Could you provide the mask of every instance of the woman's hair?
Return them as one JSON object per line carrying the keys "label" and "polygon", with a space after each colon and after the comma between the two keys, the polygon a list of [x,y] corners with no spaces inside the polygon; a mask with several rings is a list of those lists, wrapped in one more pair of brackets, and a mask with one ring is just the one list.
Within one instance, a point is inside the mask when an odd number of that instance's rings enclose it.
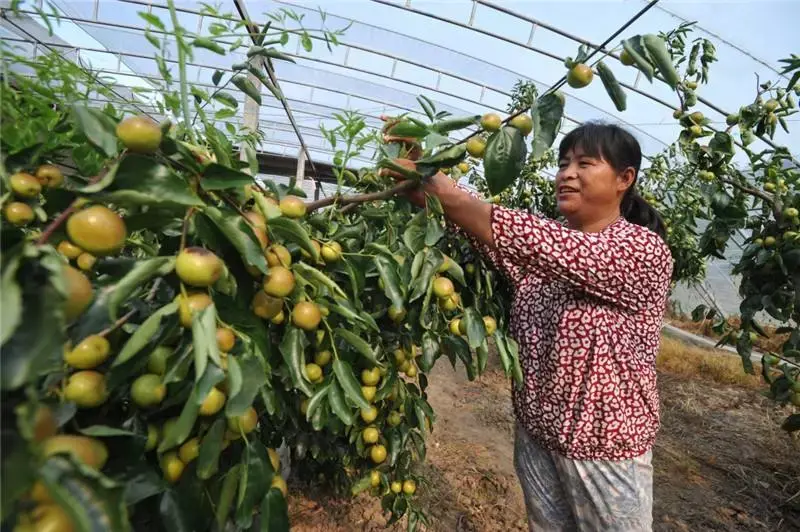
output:
{"label": "woman's hair", "polygon": [[578,147],[588,156],[601,158],[620,173],[631,166],[635,172],[633,184],[626,191],[621,203],[621,213],[627,221],[646,227],[666,239],[666,227],[660,215],[636,190],[636,183],[641,164],[642,156],[641,147],[633,135],[618,125],[593,122],[587,122],[569,132],[561,141],[559,147],[559,159],[564,158],[569,151]]}

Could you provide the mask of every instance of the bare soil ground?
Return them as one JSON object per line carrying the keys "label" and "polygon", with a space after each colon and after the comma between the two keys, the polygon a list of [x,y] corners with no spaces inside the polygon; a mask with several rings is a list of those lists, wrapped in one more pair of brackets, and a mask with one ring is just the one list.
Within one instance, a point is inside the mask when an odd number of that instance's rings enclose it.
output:
{"label": "bare soil ground", "polygon": [[[751,382],[732,384],[716,382],[713,375],[703,372],[691,375],[685,370],[678,372],[660,371],[663,423],[654,452],[654,524],[656,531],[800,531],[800,440],[787,435],[778,427],[789,411],[762,397]],[[444,361],[431,373],[430,400],[439,418],[428,440],[428,458],[421,471],[431,482],[418,493],[431,521],[430,531],[526,531],[524,505],[513,467],[513,420],[508,382],[500,370],[491,370],[475,382],[469,382],[461,370],[455,371]],[[292,497],[289,508],[294,530],[313,532],[323,531],[384,530],[386,519],[381,513],[379,500],[363,495],[350,501],[306,493]],[[389,528],[404,531],[404,522]]]}

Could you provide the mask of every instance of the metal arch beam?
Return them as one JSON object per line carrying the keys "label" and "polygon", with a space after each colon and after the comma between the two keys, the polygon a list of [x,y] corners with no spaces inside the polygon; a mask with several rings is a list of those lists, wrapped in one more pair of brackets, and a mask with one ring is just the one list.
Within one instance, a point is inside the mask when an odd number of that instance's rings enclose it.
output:
{"label": "metal arch beam", "polygon": [[[370,0],[373,2],[399,9],[430,18],[489,36],[494,38],[535,52],[543,55],[563,62],[565,58],[560,57],[549,52],[543,51],[537,48],[492,32],[478,28],[431,13],[405,5],[396,4],[388,0]],[[634,86],[620,81],[620,85],[625,88],[643,96],[669,109],[675,109],[672,104]],[[724,116],[731,113],[719,107],[710,101],[698,95],[698,101]],[[758,137],[764,143],[773,148],[778,148],[780,147],[767,137],[762,135]],[[796,164],[800,165],[800,161],[793,157],[792,159]],[[657,73],[655,78],[664,81]],[[737,142],[735,143],[741,147],[741,143]]]}
{"label": "metal arch beam", "polygon": [[[39,38],[20,26],[11,19],[7,18],[5,10],[1,10],[0,13],[0,17],[7,22],[32,39],[32,41],[28,41],[24,39],[18,39],[22,42],[32,42],[38,45],[43,46],[50,50],[55,52],[54,47],[62,47],[60,45],[42,42]],[[99,79],[98,82],[110,90],[122,100],[136,108],[142,110],[138,107],[138,103],[128,100],[114,90],[113,86],[109,86]],[[67,49],[75,49],[79,55],[80,48],[77,48],[71,45],[67,45]]]}
{"label": "metal arch beam", "polygon": [[[76,48],[71,45],[51,44],[48,46],[55,47],[60,47],[91,52],[106,53],[148,60],[152,60],[151,57],[130,52],[113,52],[106,49],[101,49],[85,47],[80,47]],[[131,70],[132,74],[111,70],[97,69],[96,71],[104,73],[134,77],[138,77],[147,80],[159,80],[160,78],[139,72],[135,70]],[[320,85],[316,85],[304,82],[290,81],[291,84],[314,88],[319,88],[340,94],[350,94],[342,91],[327,88]],[[314,102],[290,98],[286,99],[293,102],[309,104],[334,110],[345,110],[344,108],[336,107]],[[380,100],[364,96],[357,96],[358,98],[373,102],[378,104],[385,105],[385,101]],[[379,116],[357,111],[353,111],[360,115],[369,118],[380,120]],[[26,43],[36,42],[20,38],[8,38],[7,41]],[[212,85],[200,82],[193,82],[193,85],[204,87],[212,89],[217,88]],[[402,106],[392,104],[392,107],[411,112],[418,112],[416,110]],[[210,68],[196,63],[187,62],[188,65],[200,68]],[[168,63],[176,63],[176,60],[164,60]],[[306,114],[313,114],[306,111],[300,111]],[[151,92],[157,92],[154,87]],[[269,106],[275,108],[281,108],[283,107]]]}

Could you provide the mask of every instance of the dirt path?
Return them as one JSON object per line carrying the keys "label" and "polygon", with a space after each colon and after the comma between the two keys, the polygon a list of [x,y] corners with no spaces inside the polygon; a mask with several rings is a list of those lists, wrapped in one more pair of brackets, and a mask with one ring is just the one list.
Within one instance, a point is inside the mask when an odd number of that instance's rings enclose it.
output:
{"label": "dirt path", "polygon": [[[660,379],[663,423],[654,453],[655,483],[654,521],[656,531],[765,531],[800,530],[800,442],[783,433],[778,426],[788,411],[759,396],[756,391],[661,374]],[[500,371],[490,371],[477,381],[469,382],[461,370],[455,371],[445,362],[438,364],[430,379],[429,398],[438,416],[434,432],[428,439],[428,457],[422,471],[431,483],[421,491],[420,500],[431,518],[430,531],[526,531],[524,505],[513,467],[513,420],[508,383]],[[321,531],[384,530],[385,520],[376,499],[362,496],[352,500],[305,497],[294,497],[289,507],[295,531]],[[404,531],[404,525],[390,528]]]}

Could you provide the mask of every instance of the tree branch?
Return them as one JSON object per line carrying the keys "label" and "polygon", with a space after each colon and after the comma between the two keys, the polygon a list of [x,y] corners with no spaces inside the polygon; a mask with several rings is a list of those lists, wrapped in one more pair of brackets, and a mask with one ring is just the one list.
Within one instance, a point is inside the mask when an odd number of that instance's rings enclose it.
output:
{"label": "tree branch", "polygon": [[724,183],[728,184],[744,192],[759,198],[763,200],[772,206],[773,213],[776,221],[780,222],[783,218],[782,209],[782,202],[775,196],[754,188],[748,187],[736,181],[720,177],[719,179]]}
{"label": "tree branch", "polygon": [[308,212],[321,208],[327,207],[335,204],[340,205],[347,205],[379,200],[384,200],[411,190],[419,184],[414,181],[408,180],[400,182],[391,188],[378,192],[350,195],[337,195],[306,203],[306,207]]}

